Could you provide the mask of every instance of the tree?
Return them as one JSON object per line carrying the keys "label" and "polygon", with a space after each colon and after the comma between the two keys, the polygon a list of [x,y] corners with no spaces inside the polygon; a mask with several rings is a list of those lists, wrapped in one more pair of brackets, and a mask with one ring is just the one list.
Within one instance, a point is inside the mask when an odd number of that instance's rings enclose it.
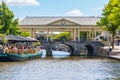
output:
{"label": "tree", "polygon": [[0,33],[8,35],[8,34],[12,34],[15,35],[19,34],[18,20],[19,19],[14,19],[14,15],[12,11],[10,10],[9,9],[5,3],[3,1],[2,4],[0,6]]}
{"label": "tree", "polygon": [[99,19],[101,20],[97,22],[97,25],[101,26],[103,29],[108,31],[112,36],[112,48],[114,48],[114,38],[116,34],[116,32],[119,28],[120,24],[120,0],[110,0],[106,6],[104,7],[101,19]]}
{"label": "tree", "polygon": [[54,39],[52,40],[62,40],[60,41],[66,40],[66,41],[70,40],[70,33],[68,32],[63,32],[59,34],[58,34],[52,38]]}
{"label": "tree", "polygon": [[3,43],[7,43],[8,42],[7,37],[5,34],[0,34],[0,42]]}
{"label": "tree", "polygon": [[30,32],[20,32],[20,36],[29,37],[30,36]]}
{"label": "tree", "polygon": [[85,32],[81,32],[80,35],[82,37],[87,37],[87,33]]}

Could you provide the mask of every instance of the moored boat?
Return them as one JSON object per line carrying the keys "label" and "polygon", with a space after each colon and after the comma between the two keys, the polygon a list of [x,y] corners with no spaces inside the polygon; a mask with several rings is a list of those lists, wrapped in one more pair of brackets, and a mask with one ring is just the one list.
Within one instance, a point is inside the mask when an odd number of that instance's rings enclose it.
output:
{"label": "moored boat", "polygon": [[[2,36],[2,39],[0,36],[1,40],[0,41],[1,41],[3,42],[1,45],[0,43],[1,47],[0,45],[0,61],[16,61],[29,60],[29,59],[41,57],[43,53],[40,49],[39,47],[40,43],[39,40],[27,38],[25,37],[12,35],[8,35],[7,37],[8,43],[6,43],[2,41],[4,40]],[[4,45],[2,45],[2,44],[4,43]]]}
{"label": "moored boat", "polygon": [[20,61],[27,60],[35,58],[41,57],[43,53],[42,51],[39,51],[33,54],[29,53],[25,54],[14,54],[10,53],[12,54],[8,53],[0,53],[0,61],[4,61],[2,62],[7,61]]}

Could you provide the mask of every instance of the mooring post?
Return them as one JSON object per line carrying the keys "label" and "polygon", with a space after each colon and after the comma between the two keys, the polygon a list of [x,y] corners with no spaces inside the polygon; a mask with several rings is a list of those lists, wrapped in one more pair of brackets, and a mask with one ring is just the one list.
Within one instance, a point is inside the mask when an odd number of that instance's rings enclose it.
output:
{"label": "mooring post", "polygon": [[46,56],[52,56],[52,48],[49,42],[46,48]]}

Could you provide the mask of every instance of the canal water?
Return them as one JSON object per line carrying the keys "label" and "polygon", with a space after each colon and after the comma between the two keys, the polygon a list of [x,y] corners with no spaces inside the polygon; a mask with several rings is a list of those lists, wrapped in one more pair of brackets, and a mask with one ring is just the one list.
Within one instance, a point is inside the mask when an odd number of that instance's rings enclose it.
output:
{"label": "canal water", "polygon": [[90,58],[84,57],[59,57],[53,56],[55,57],[46,57],[48,58],[42,57],[42,58],[25,61],[15,62],[0,62],[0,80],[120,80],[120,61],[104,58],[98,58],[100,57],[95,58],[95,57]]}

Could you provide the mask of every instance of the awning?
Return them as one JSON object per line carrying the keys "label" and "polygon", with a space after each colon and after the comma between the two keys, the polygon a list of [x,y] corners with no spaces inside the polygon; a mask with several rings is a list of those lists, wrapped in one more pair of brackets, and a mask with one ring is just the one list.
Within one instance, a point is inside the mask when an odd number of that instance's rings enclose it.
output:
{"label": "awning", "polygon": [[37,42],[39,40],[33,39],[35,40],[32,39],[20,36],[12,35],[7,35],[8,42],[9,41],[16,41],[20,42],[18,41],[23,42]]}

